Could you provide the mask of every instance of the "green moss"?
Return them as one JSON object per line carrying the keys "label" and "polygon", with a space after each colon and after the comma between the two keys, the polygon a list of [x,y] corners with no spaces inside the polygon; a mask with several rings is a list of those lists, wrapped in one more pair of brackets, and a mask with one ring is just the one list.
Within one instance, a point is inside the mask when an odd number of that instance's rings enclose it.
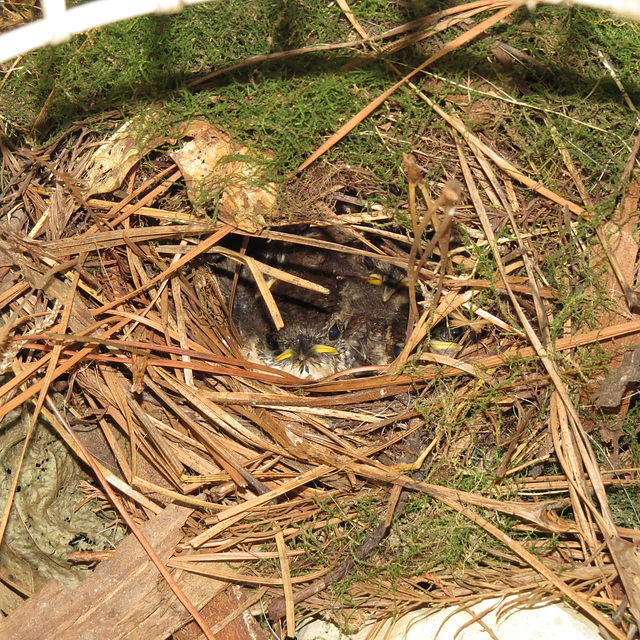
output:
{"label": "green moss", "polygon": [[[31,135],[43,143],[80,118],[94,118],[88,126],[97,137],[111,131],[125,119],[144,113],[163,114],[152,121],[159,134],[189,120],[208,119],[254,150],[272,149],[274,159],[263,162],[263,178],[281,181],[355,114],[398,80],[388,61],[407,73],[463,30],[451,28],[392,57],[345,69],[355,51],[320,52],[242,68],[190,89],[190,81],[255,56],[323,43],[344,42],[356,36],[337,5],[309,0],[232,0],[192,6],[176,16],[147,16],[78,35],[68,43],[29,54],[1,90],[2,110],[14,139]],[[416,84],[443,108],[462,117],[468,127],[529,175],[566,197],[580,201],[557,147],[567,148],[596,207],[589,220],[572,220],[571,233],[564,233],[561,208],[516,185],[520,208],[515,215],[534,246],[534,258],[540,273],[559,294],[549,301],[552,340],[562,336],[570,318],[572,332],[595,328],[603,309],[612,306],[601,285],[606,263],[593,264],[595,226],[613,213],[622,186],[620,178],[629,154],[635,121],[599,55],[601,50],[611,61],[632,100],[640,104],[639,72],[640,27],[585,8],[540,7],[533,14],[522,8],[483,37],[442,58],[428,70],[439,76],[416,76]],[[406,225],[407,186],[401,170],[403,151],[416,152],[431,191],[437,196],[444,178],[462,178],[450,128],[409,88],[404,86],[325,155],[329,162],[363,167],[375,173],[380,193],[375,196],[398,209],[398,220]],[[468,448],[447,459],[436,450],[425,471],[428,480],[491,496],[494,474],[504,453],[487,425],[486,412],[495,411],[496,400],[514,392],[508,386],[540,372],[539,362],[514,358],[496,372],[496,383],[467,393],[462,407],[452,405],[459,378],[438,378],[419,407],[426,429],[443,429],[448,442],[468,437]],[[490,542],[479,528],[425,497],[413,497],[378,556],[357,564],[353,574],[332,589],[335,604],[358,604],[352,589],[356,581],[377,580],[386,584],[441,566],[451,570],[484,563]],[[385,514],[386,494],[370,493],[347,505],[332,499],[320,504],[315,519],[338,517],[343,523],[318,529],[302,525],[289,547],[306,551],[292,566],[294,576],[320,564],[329,565],[351,557]],[[518,319],[499,281],[495,259],[488,246],[467,230],[478,229],[474,211],[461,207],[453,243],[476,263],[473,277],[493,283],[476,294],[472,303],[519,327]],[[445,2],[422,0],[408,5],[380,0],[357,0],[349,4],[356,18],[374,37],[389,28],[444,8]],[[576,392],[606,363],[602,350],[598,346],[576,349],[562,366],[567,380]],[[519,249],[504,212],[491,201],[481,184],[482,195],[504,256]],[[539,64],[514,61],[511,70],[500,64],[492,51],[499,40],[534,58]],[[637,456],[636,414],[631,412],[622,443]],[[508,439],[516,418],[499,412],[497,422]],[[278,570],[277,559],[252,568],[270,575]],[[45,126],[33,135],[32,126],[46,104]],[[522,296],[529,316],[535,318],[530,296]],[[110,109],[119,109],[117,124],[106,119]],[[540,420],[544,420],[546,398],[540,397]],[[421,368],[413,362],[406,368],[418,377]],[[510,521],[490,515],[509,529]],[[470,275],[462,267],[456,267],[458,275]],[[523,267],[511,274],[525,276]],[[619,522],[633,522],[627,514]]]}

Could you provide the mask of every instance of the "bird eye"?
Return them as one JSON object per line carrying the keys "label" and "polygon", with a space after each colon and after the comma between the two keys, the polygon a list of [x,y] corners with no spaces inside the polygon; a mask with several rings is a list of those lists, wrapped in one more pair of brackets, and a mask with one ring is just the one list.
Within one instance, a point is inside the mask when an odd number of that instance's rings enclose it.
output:
{"label": "bird eye", "polygon": [[452,341],[457,341],[462,337],[463,333],[463,328],[461,327],[455,327],[449,329],[450,336]]}
{"label": "bird eye", "polygon": [[366,255],[363,259],[364,264],[367,269],[372,270],[376,267],[372,258]]}
{"label": "bird eye", "polygon": [[265,341],[268,348],[273,351],[277,350],[279,346],[277,338],[275,334],[267,334],[265,337]]}
{"label": "bird eye", "polygon": [[337,324],[335,322],[329,329],[328,334],[328,338],[331,340],[337,340],[340,336],[340,330]]}
{"label": "bird eye", "polygon": [[403,349],[402,345],[396,345],[393,350],[393,354],[394,358],[397,358],[401,353]]}

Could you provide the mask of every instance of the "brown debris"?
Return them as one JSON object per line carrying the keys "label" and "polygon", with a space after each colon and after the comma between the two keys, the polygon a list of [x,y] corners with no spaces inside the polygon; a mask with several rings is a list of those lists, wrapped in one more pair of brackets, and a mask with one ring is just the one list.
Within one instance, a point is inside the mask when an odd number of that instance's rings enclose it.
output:
{"label": "brown debris", "polygon": [[[107,640],[125,637],[131,640],[147,640],[151,638],[164,638],[179,628],[188,620],[189,616],[164,584],[159,583],[159,575],[134,537],[131,535],[119,545],[115,554],[97,567],[94,573],[73,590],[67,591],[52,581],[38,595],[26,601],[8,617],[0,621],[0,635],[7,640],[69,640],[81,637],[93,637],[98,631],[100,639]],[[169,558],[182,535],[181,528],[192,510],[172,505],[143,526],[145,535],[165,561]],[[192,601],[200,608],[226,585],[191,574],[184,574],[180,584]]]}
{"label": "brown debris", "polygon": [[[253,233],[265,226],[276,214],[276,193],[274,184],[263,185],[258,183],[259,176],[256,169],[259,158],[251,158],[248,149],[233,141],[228,134],[206,122],[200,121],[191,123],[185,134],[193,138],[179,150],[170,154],[182,173],[187,185],[189,197],[196,211],[201,214],[205,211],[204,205],[211,202],[219,193],[219,216],[222,221],[236,224],[239,228]],[[246,156],[246,161],[239,161],[237,156]]]}
{"label": "brown debris", "polygon": [[[388,211],[367,204],[377,187],[366,170],[316,163],[282,191],[283,211],[276,210],[275,185],[260,185],[244,147],[208,123],[198,122],[175,136],[194,138],[170,156],[150,160],[153,175],[141,174],[139,150],[126,135],[82,174],[95,184],[79,191],[70,157],[88,157],[90,150],[69,131],[69,145],[28,152],[7,148],[5,206],[18,210],[0,244],[1,365],[12,374],[2,379],[0,419],[36,399],[57,434],[80,459],[85,455],[71,433],[95,428],[100,437],[80,437],[133,523],[140,523],[151,543],[197,609],[212,632],[224,638],[265,636],[247,612],[259,601],[293,634],[296,612],[350,614],[363,604],[380,619],[419,605],[438,607],[498,593],[526,592],[533,600],[562,594],[619,640],[625,637],[626,618],[612,621],[593,603],[618,608],[622,584],[633,617],[639,613],[637,531],[616,526],[604,488],[637,483],[637,462],[610,432],[620,477],[600,468],[583,424],[588,408],[577,408],[568,387],[582,373],[572,351],[587,344],[636,344],[640,323],[624,304],[595,330],[570,325],[554,342],[550,328],[560,290],[545,281],[539,251],[565,248],[576,216],[587,216],[586,209],[533,179],[405,79],[401,80],[451,125],[451,138],[429,141],[404,158],[408,181],[407,228],[395,224]],[[313,381],[243,358],[230,298],[218,279],[221,260],[233,262],[233,278],[250,275],[257,284],[256,306],[264,300],[277,328],[285,320],[271,291],[272,279],[319,294],[331,289],[287,271],[268,250],[251,255],[256,242],[374,264],[385,263],[407,275],[412,314],[399,358],[391,364],[368,364]],[[200,638],[200,626],[176,631],[190,618],[131,536],[74,592],[49,584],[0,623],[6,637],[67,638],[69,625],[99,629],[101,636]],[[629,189],[620,219],[621,239],[605,245],[616,301],[632,286],[636,260],[633,234],[634,188]],[[599,407],[618,408],[629,385],[640,381],[634,349],[595,395]],[[462,522],[482,541],[482,559],[465,567],[443,563],[439,556]],[[497,483],[478,483],[483,491],[451,489],[452,478],[488,472],[480,466],[498,458]],[[418,548],[405,574],[390,577],[384,570],[408,539]],[[425,147],[444,162],[450,182],[425,180]],[[333,242],[279,222],[337,227]],[[205,194],[222,187],[220,220],[207,220]],[[311,163],[383,101],[379,98],[309,159]],[[330,588],[350,579],[350,601],[337,607]],[[473,244],[486,248],[494,272],[482,272]],[[446,529],[420,549],[430,525],[446,520]],[[96,551],[72,552],[74,560],[97,561]],[[404,507],[405,494],[421,506],[418,518]],[[1,606],[16,606],[16,600],[0,589]],[[568,174],[579,185],[579,175],[564,152]],[[16,581],[11,587],[27,597],[30,589]],[[99,487],[91,497],[110,505]],[[365,561],[375,578],[358,571]]]}
{"label": "brown debris", "polygon": [[622,402],[623,396],[630,388],[632,384],[640,382],[640,350],[636,349],[626,352],[619,367],[610,372],[605,380],[594,394],[593,398],[597,405],[602,408],[612,409],[620,406]]}
{"label": "brown debris", "polygon": [[[269,636],[266,630],[262,629],[248,610],[249,603],[240,588],[234,584],[219,592],[202,608],[201,614],[218,640],[268,640]],[[205,637],[195,622],[191,622],[173,634],[174,640],[205,640]]]}

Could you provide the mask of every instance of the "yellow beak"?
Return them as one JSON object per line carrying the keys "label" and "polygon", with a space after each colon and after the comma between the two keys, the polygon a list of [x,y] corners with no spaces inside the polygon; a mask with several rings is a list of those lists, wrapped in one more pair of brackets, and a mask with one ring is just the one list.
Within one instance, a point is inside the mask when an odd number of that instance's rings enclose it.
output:
{"label": "yellow beak", "polygon": [[384,303],[388,302],[393,296],[397,292],[403,288],[408,288],[408,278],[405,277],[400,281],[393,284],[384,284],[383,292],[382,297]]}
{"label": "yellow beak", "polygon": [[333,347],[326,345],[316,344],[311,347],[310,351],[315,354],[319,354],[323,353],[333,355],[337,355],[339,354],[338,350]]}
{"label": "yellow beak", "polygon": [[275,358],[275,362],[279,363],[296,355],[296,353],[293,349],[289,348],[288,348],[280,354]]}
{"label": "yellow beak", "polygon": [[[314,344],[309,351],[310,354],[322,354],[337,355],[340,353],[335,348],[327,345],[319,344]],[[298,356],[297,352],[291,348],[288,348],[275,358],[275,362],[279,363],[290,358]],[[300,358],[301,360],[307,358]]]}
{"label": "yellow beak", "polygon": [[453,342],[449,342],[437,340],[431,340],[429,344],[432,350],[443,355],[447,355],[452,353],[459,348],[458,343]]}

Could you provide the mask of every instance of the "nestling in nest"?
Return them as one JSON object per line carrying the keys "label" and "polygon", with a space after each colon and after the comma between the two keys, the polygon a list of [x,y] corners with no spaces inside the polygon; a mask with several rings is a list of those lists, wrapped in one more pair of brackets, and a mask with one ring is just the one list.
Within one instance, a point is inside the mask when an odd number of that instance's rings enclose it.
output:
{"label": "nestling in nest", "polygon": [[[319,379],[344,370],[369,365],[386,365],[394,360],[404,340],[408,314],[408,299],[404,275],[399,268],[363,256],[282,242],[267,243],[258,239],[249,244],[252,258],[324,287],[329,293],[325,295],[274,279],[269,281],[269,287],[284,321],[284,327],[275,332],[269,312],[250,273],[244,269],[238,274],[232,302],[232,317],[243,341],[243,354],[248,361],[267,365],[304,379]],[[235,263],[225,260],[217,265],[216,272],[223,294],[227,300],[231,300],[236,269]],[[335,228],[310,228],[299,235],[345,245],[345,232]]]}

